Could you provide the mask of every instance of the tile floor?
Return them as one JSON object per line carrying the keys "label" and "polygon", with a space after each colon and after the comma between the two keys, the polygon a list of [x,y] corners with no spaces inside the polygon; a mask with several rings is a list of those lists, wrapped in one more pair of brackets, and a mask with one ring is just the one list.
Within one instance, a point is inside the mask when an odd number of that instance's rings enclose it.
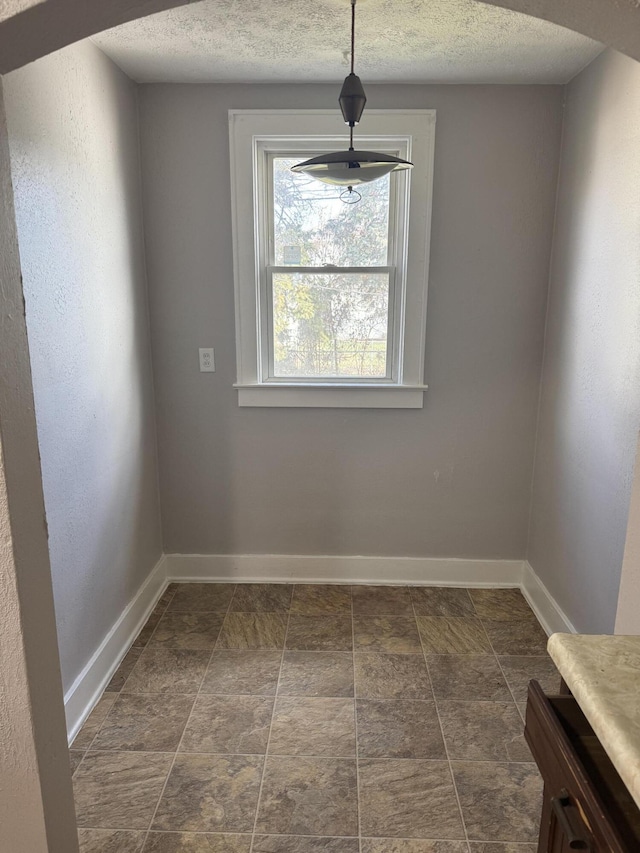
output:
{"label": "tile floor", "polygon": [[546,637],[518,590],[264,584],[173,584],[168,588],[71,748],[81,853],[431,853],[534,853],[542,784],[521,733],[527,682],[534,677],[551,693],[559,688],[559,676],[546,652]]}

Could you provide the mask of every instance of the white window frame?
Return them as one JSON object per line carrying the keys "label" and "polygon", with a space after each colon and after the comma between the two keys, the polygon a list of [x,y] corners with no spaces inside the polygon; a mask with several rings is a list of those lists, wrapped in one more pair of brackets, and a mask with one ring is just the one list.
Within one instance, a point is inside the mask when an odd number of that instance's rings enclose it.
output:
{"label": "white window frame", "polygon": [[405,408],[422,408],[424,392],[424,359],[435,130],[435,110],[366,110],[366,132],[356,132],[357,148],[389,151],[414,162],[414,169],[392,175],[390,212],[396,247],[396,281],[390,285],[391,354],[386,378],[334,378],[275,379],[270,375],[268,335],[269,328],[268,271],[270,260],[269,167],[272,156],[296,151],[338,150],[346,145],[347,134],[338,110],[229,110],[235,301],[238,405],[243,406]]}

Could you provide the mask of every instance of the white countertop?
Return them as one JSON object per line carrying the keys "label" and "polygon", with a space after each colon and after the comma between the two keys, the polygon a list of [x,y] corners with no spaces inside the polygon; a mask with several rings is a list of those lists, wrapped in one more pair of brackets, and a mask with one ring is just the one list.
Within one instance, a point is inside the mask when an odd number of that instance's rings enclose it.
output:
{"label": "white countertop", "polygon": [[549,653],[636,803],[640,808],[640,636],[580,635],[558,633],[551,636],[548,642]]}

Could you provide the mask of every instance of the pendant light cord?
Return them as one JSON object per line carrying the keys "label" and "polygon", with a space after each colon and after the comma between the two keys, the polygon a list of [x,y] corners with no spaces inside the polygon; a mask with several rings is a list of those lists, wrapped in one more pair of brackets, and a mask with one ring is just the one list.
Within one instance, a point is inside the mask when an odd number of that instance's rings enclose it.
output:
{"label": "pendant light cord", "polygon": [[[354,72],[354,67],[355,59],[354,55],[355,49],[355,12],[356,0],[351,0],[351,71],[352,75]],[[353,145],[353,138],[354,128],[353,124],[350,124],[350,145],[349,150],[354,150]]]}
{"label": "pendant light cord", "polygon": [[355,40],[355,10],[356,0],[351,0],[351,73],[354,74],[354,62]]}

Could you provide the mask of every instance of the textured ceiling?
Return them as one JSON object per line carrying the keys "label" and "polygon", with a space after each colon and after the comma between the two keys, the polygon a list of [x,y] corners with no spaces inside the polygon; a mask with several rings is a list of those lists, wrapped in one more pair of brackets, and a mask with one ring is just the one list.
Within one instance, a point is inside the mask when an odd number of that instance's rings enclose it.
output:
{"label": "textured ceiling", "polygon": [[[334,82],[345,75],[348,63],[350,15],[349,0],[208,0],[145,18],[95,36],[93,41],[134,79],[141,82],[272,81]],[[422,82],[561,83],[569,80],[599,53],[603,46],[566,29],[521,14],[469,0],[357,0],[356,70],[365,82]]]}

